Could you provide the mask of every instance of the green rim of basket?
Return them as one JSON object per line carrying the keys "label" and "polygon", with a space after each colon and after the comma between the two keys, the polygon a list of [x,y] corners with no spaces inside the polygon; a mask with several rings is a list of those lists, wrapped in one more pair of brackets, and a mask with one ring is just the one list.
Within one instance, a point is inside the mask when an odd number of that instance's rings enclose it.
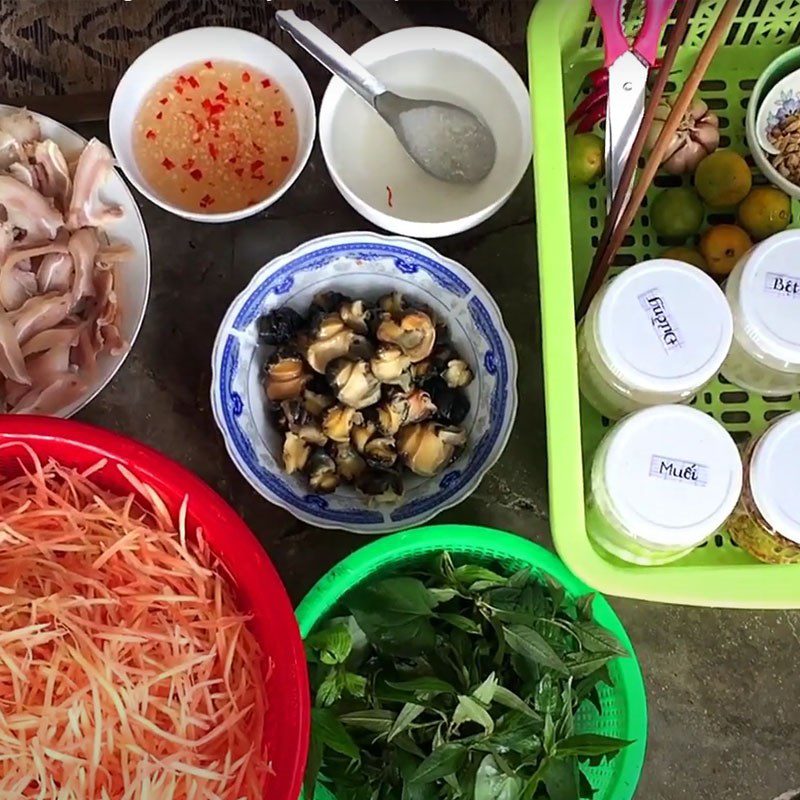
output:
{"label": "green rim of basket", "polygon": [[[477,526],[442,525],[421,528],[384,537],[360,549],[336,565],[316,583],[297,608],[296,614],[302,637],[307,637],[319,623],[329,616],[349,591],[376,575],[388,573],[438,551],[447,550],[456,555],[468,555],[479,560],[498,560],[506,563],[529,566],[556,579],[572,598],[593,591],[570,571],[556,555],[519,536]],[[611,669],[614,682],[615,713],[625,716],[619,736],[634,741],[601,770],[611,770],[612,775],[605,778],[606,789],[595,796],[596,800],[632,800],[643,767],[647,733],[646,695],[641,671],[629,638],[619,618],[603,596],[597,595],[593,605],[595,620],[618,637],[630,651],[631,657],[614,660]],[[586,770],[591,781],[595,767]],[[321,790],[317,796],[330,795]]]}

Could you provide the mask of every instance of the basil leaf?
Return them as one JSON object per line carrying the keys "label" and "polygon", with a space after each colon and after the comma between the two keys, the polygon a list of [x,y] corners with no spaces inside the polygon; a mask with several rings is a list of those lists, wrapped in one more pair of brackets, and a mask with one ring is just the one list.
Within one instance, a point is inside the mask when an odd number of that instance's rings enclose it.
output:
{"label": "basil leaf", "polygon": [[461,566],[455,569],[453,575],[456,581],[469,587],[477,581],[485,582],[487,586],[482,588],[487,588],[494,585],[506,585],[507,579],[495,572],[482,566],[469,564]]}
{"label": "basil leaf", "polygon": [[476,622],[462,615],[453,613],[438,613],[438,618],[469,634],[480,635],[482,631],[480,625]]}
{"label": "basil leaf", "polygon": [[365,677],[352,673],[348,672],[343,675],[344,688],[353,698],[364,698],[366,691],[367,681]]}
{"label": "basil leaf", "polygon": [[472,692],[472,697],[483,705],[487,706],[492,702],[496,691],[500,688],[494,671]]}
{"label": "basil leaf", "polygon": [[473,698],[463,695],[459,695],[459,701],[452,718],[453,725],[459,725],[467,721],[474,722],[482,726],[487,734],[491,734],[494,729],[494,721],[488,711]]}
{"label": "basil leaf", "polygon": [[466,747],[457,743],[449,743],[443,745],[431,753],[417,768],[410,780],[411,784],[422,784],[431,783],[444,777],[455,773],[460,769],[467,755]]}
{"label": "basil leaf", "polygon": [[613,653],[599,653],[581,652],[573,655],[570,660],[568,666],[570,674],[575,678],[584,678],[589,675],[602,668],[611,660],[617,656]]}
{"label": "basil leaf", "polygon": [[526,567],[519,570],[510,576],[507,581],[507,586],[514,588],[523,588],[531,581],[531,567]]}
{"label": "basil leaf", "polygon": [[556,752],[558,756],[593,756],[614,755],[633,741],[597,734],[578,734],[562,740],[556,746]]}
{"label": "basil leaf", "polygon": [[429,588],[428,591],[431,596],[437,601],[437,605],[447,602],[460,595],[455,589],[449,588]]}
{"label": "basil leaf", "polygon": [[318,737],[312,729],[309,742],[309,747],[303,784],[303,792],[305,800],[313,800],[319,771],[322,762],[323,754],[323,747]]}
{"label": "basil leaf", "polygon": [[579,771],[576,759],[570,758],[566,759],[550,759],[542,773],[541,778],[545,785],[549,796],[549,800],[580,800],[579,781]]}
{"label": "basil leaf", "polygon": [[541,721],[515,714],[506,715],[498,725],[492,735],[487,741],[489,751],[512,751],[525,756],[528,758],[537,756],[542,747],[542,741],[540,735],[543,727]]}
{"label": "basil leaf", "polygon": [[333,665],[345,662],[351,651],[353,643],[350,633],[342,624],[313,633],[306,639],[306,644],[319,652],[319,658],[322,663],[328,665]]}
{"label": "basil leaf", "polygon": [[522,625],[510,625],[503,628],[508,647],[530,661],[537,663],[565,674],[570,673],[566,665],[542,636],[530,627]]}
{"label": "basil leaf", "polygon": [[576,602],[576,611],[579,618],[585,621],[593,621],[593,602],[595,597],[595,593],[589,593],[578,598]]}
{"label": "basil leaf", "polygon": [[392,727],[397,716],[396,712],[385,709],[365,709],[342,714],[338,718],[343,725],[351,727],[364,729],[376,733],[387,733]]}
{"label": "basil leaf", "polygon": [[311,714],[314,734],[322,744],[354,760],[359,760],[359,751],[357,746],[345,729],[343,724],[330,709],[313,708]]}
{"label": "basil leaf", "polygon": [[319,686],[316,693],[316,702],[319,706],[326,707],[333,705],[341,697],[344,686],[344,680],[340,672],[336,671],[329,671]]}
{"label": "basil leaf", "polygon": [[593,622],[577,622],[572,624],[571,628],[585,650],[591,652],[608,652],[625,657],[630,655],[628,649],[609,631]]}
{"label": "basil leaf", "polygon": [[456,689],[450,684],[442,679],[431,676],[426,676],[402,681],[386,681],[387,686],[398,690],[425,693],[426,694],[438,694],[442,693],[457,694]]}
{"label": "basil leaf", "polygon": [[358,588],[346,598],[346,604],[357,619],[356,610],[370,614],[406,616],[430,616],[438,602],[419,579],[408,577],[390,577]]}
{"label": "basil leaf", "polygon": [[497,686],[494,693],[493,698],[494,702],[523,714],[532,719],[541,721],[541,716],[515,693],[508,689],[502,686]]}
{"label": "basil leaf", "polygon": [[554,684],[551,675],[547,674],[539,681],[534,692],[534,706],[537,712],[550,714],[554,713],[558,705],[558,689]]}
{"label": "basil leaf", "polygon": [[426,711],[425,707],[414,703],[406,703],[400,711],[387,737],[387,741],[390,742],[399,734],[407,729],[419,715]]}
{"label": "basil leaf", "polygon": [[509,776],[499,769],[494,756],[490,754],[484,757],[480,764],[476,775],[474,793],[474,800],[518,800],[522,791],[523,783],[521,779],[515,776]]}

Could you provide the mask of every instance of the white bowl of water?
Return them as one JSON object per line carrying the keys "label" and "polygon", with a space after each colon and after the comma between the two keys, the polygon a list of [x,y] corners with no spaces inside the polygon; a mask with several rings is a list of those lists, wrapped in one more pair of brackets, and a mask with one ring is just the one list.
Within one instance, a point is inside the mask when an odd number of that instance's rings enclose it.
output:
{"label": "white bowl of water", "polygon": [[334,183],[348,202],[367,219],[386,230],[414,237],[433,238],[463,232],[488,218],[502,206],[522,178],[531,158],[530,98],[522,80],[510,63],[487,44],[463,33],[442,28],[420,27],[403,29],[377,37],[354,52],[354,57],[367,67],[393,91],[413,98],[443,100],[460,105],[479,115],[490,127],[497,143],[497,160],[491,172],[482,182],[472,185],[449,184],[427,174],[413,162],[386,123],[338,78],[331,79],[320,108],[319,131],[322,150]]}

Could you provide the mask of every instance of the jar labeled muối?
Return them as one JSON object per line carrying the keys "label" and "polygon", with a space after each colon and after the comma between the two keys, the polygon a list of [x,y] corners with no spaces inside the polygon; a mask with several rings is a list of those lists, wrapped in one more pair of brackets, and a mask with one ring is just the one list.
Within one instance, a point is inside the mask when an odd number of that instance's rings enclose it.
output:
{"label": "jar labeled mu\u1ed1i", "polygon": [[800,563],[800,411],[776,418],[765,431],[751,440],[745,448],[743,489],[740,500],[728,523],[729,534],[736,543],[756,558],[767,563]]}
{"label": "jar labeled mu\u1ed1i", "polygon": [[578,330],[578,349],[580,388],[584,397],[599,412],[610,419],[617,419],[632,411],[660,404],[689,402],[701,388],[716,376],[730,346],[733,326],[730,310],[721,290],[711,278],[696,267],[670,259],[655,259],[630,267],[607,283],[594,298]]}
{"label": "jar labeled mu\u1ed1i", "polygon": [[680,558],[702,543],[723,525],[738,500],[742,484],[742,467],[738,449],[727,431],[711,417],[691,407],[680,405],[666,405],[641,410],[622,419],[603,439],[592,462],[586,511],[586,526],[590,539],[600,548],[623,560],[642,565],[663,564]]}
{"label": "jar labeled mu\u1ed1i", "polygon": [[789,230],[777,234],[758,244],[739,261],[726,282],[725,293],[731,308],[734,324],[733,342],[721,371],[727,380],[749,391],[766,396],[781,396],[800,391],[800,256],[800,230]]}

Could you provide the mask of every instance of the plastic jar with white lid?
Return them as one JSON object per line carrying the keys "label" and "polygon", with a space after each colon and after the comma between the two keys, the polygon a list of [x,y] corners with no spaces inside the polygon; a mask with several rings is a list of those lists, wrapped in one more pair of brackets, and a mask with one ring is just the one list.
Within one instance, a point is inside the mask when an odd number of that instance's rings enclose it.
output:
{"label": "plastic jar with white lid", "polygon": [[800,563],[800,411],[778,417],[762,434],[750,440],[744,454],[744,483],[740,500],[728,523],[729,534],[737,544],[758,559],[768,563]]}
{"label": "plastic jar with white lid", "polygon": [[624,560],[643,565],[663,564],[681,557],[703,542],[724,524],[738,500],[742,484],[742,467],[738,449],[727,431],[711,417],[693,408],[680,405],[667,405],[638,411],[621,420],[603,439],[592,462],[586,517],[588,535],[597,546]]}
{"label": "plastic jar with white lid", "polygon": [[630,267],[606,284],[596,295],[578,329],[578,356],[581,393],[594,408],[612,420],[639,409],[660,404],[689,402],[703,386],[716,376],[730,347],[733,327],[730,309],[721,290],[710,277],[696,267],[670,259],[655,259]]}
{"label": "plastic jar with white lid", "polygon": [[775,235],[757,245],[740,259],[726,282],[725,293],[731,308],[734,324],[733,344],[720,372],[727,380],[749,391],[766,396],[788,395],[800,390],[800,230],[788,230]]}

